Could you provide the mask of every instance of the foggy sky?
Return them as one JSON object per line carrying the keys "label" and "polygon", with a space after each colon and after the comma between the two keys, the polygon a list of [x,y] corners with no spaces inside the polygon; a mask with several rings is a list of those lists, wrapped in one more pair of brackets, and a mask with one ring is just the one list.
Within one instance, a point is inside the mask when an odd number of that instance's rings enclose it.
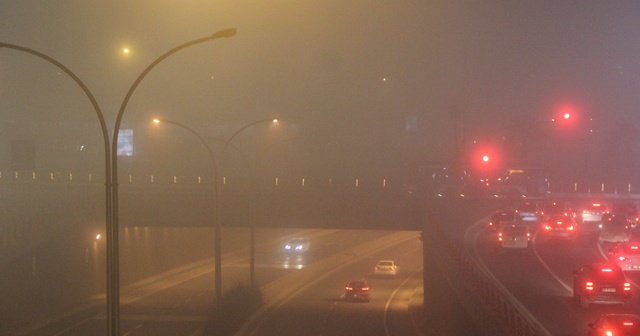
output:
{"label": "foggy sky", "polygon": [[[550,119],[563,104],[573,105],[581,119],[594,118],[608,125],[620,122],[636,125],[638,121],[640,60],[640,4],[635,2],[573,1],[253,1],[167,1],[138,0],[120,1],[1,1],[0,6],[0,42],[15,44],[46,53],[71,69],[84,81],[96,97],[110,126],[130,85],[146,66],[170,48],[222,29],[237,28],[237,36],[191,47],[171,56],[149,74],[135,92],[127,108],[123,123],[142,128],[151,118],[159,116],[187,124],[205,133],[217,129],[235,129],[251,121],[276,116],[306,138],[308,160],[318,159],[317,165],[349,165],[349,159],[368,163],[414,159],[443,160],[451,158],[454,110],[464,115],[463,129],[470,137],[487,137],[483,130],[503,128],[515,123]],[[74,83],[52,65],[13,50],[0,50],[0,126],[6,134],[13,122],[81,121],[99,128],[91,105]],[[406,121],[417,118],[417,129],[407,135]],[[122,53],[124,46],[132,50],[127,56]]]}

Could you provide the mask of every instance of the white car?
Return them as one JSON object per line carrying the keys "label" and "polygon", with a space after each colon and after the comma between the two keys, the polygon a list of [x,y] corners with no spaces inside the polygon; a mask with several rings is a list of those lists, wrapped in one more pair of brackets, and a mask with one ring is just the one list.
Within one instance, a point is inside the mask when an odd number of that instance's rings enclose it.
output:
{"label": "white car", "polygon": [[380,260],[376,265],[374,268],[374,276],[395,276],[398,274],[399,270],[399,266],[392,260]]}
{"label": "white car", "polygon": [[290,253],[302,253],[307,252],[310,246],[310,242],[305,238],[294,238],[289,241],[284,247],[285,252]]}

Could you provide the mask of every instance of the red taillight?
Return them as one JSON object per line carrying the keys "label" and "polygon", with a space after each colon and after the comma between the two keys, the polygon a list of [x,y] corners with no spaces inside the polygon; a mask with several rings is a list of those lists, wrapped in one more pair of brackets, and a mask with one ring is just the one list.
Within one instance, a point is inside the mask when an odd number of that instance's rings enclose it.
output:
{"label": "red taillight", "polygon": [[631,246],[631,249],[636,250],[640,247],[637,246]]}
{"label": "red taillight", "polygon": [[352,287],[346,286],[345,289],[351,291],[349,290],[353,290],[353,288]]}
{"label": "red taillight", "polygon": [[618,258],[620,261],[624,261],[627,259],[623,256],[619,256]]}
{"label": "red taillight", "polygon": [[629,291],[631,290],[631,286],[630,283],[626,282],[624,284],[624,291]]}
{"label": "red taillight", "polygon": [[604,268],[600,270],[603,272],[612,272],[612,269],[610,268]]}
{"label": "red taillight", "polygon": [[589,291],[593,290],[593,282],[586,282],[585,285],[585,289]]}
{"label": "red taillight", "polygon": [[632,326],[635,324],[632,322],[623,322],[623,325],[626,326]]}
{"label": "red taillight", "polygon": [[363,291],[367,291],[370,289],[367,287],[363,287],[362,289]]}
{"label": "red taillight", "polygon": [[575,229],[574,228],[573,226],[569,226],[567,229],[571,231]]}

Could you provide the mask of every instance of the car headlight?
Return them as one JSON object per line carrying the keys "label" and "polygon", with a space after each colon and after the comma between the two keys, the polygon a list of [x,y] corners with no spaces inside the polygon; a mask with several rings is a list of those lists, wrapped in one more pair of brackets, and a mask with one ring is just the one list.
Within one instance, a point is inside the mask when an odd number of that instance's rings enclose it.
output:
{"label": "car headlight", "polygon": [[285,248],[286,249],[288,250],[292,248],[291,247],[290,245],[286,245]]}

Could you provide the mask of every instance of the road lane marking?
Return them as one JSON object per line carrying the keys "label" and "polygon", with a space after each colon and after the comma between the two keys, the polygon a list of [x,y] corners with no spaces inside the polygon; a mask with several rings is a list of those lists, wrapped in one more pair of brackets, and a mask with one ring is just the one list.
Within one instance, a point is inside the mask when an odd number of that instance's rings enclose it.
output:
{"label": "road lane marking", "polygon": [[[389,309],[391,302],[398,291],[414,276],[423,270],[423,267],[420,268],[414,272],[401,283],[392,293],[387,301],[385,305],[383,317],[383,323],[386,335],[389,336],[390,334],[388,323],[388,315]],[[413,320],[409,314],[409,317],[415,330],[418,331]],[[408,309],[408,304],[407,307]]]}

